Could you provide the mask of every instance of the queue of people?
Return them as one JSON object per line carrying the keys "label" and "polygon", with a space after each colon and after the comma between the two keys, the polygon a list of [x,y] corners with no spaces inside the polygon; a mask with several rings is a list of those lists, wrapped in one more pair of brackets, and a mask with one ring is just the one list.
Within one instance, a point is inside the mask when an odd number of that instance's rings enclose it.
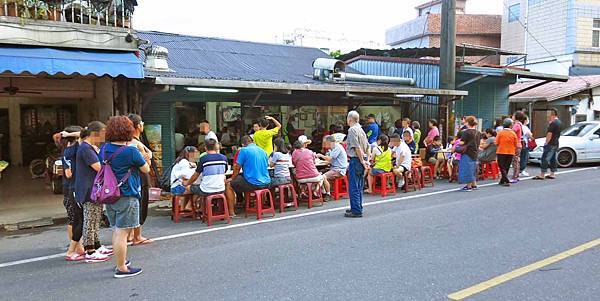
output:
{"label": "queue of people", "polygon": [[[452,181],[455,176],[464,186],[461,191],[476,191],[480,163],[497,162],[501,174],[500,185],[509,186],[518,182],[520,176],[526,176],[527,150],[533,140],[526,115],[520,111],[481,133],[477,130],[478,120],[473,116],[464,116],[462,126],[455,137],[449,137],[444,147],[436,119],[429,119],[427,133],[423,138],[419,123],[406,118],[397,121],[393,130],[386,135],[379,127],[373,115],[369,115],[364,128],[360,123],[360,113],[351,110],[346,119],[347,130],[341,125],[332,125],[322,139],[323,153],[316,153],[309,148],[313,141],[304,135],[298,135],[292,144],[279,134],[283,125],[273,117],[267,116],[256,121],[254,135],[245,135],[239,139],[241,146],[231,160],[221,153],[221,144],[209,125],[203,127],[202,141],[195,145],[183,146],[166,177],[172,195],[191,195],[193,198],[182,198],[182,208],[192,211],[195,198],[224,193],[231,216],[235,216],[238,197],[246,193],[292,183],[305,183],[318,186],[325,200],[330,200],[335,180],[347,176],[350,207],[344,217],[357,218],[363,217],[362,194],[374,192],[375,176],[384,173],[394,174],[398,187],[404,186],[411,176],[410,171],[428,165],[432,170],[433,178],[447,177]],[[153,242],[142,235],[142,226],[147,218],[150,181],[148,175],[153,158],[152,152],[141,140],[145,125],[139,115],[111,117],[107,123],[93,121],[85,127],[69,126],[59,135],[65,146],[62,155],[65,179],[64,204],[68,214],[67,234],[70,242],[65,259],[69,261],[104,262],[114,256],[116,260],[115,278],[124,278],[140,274],[143,269],[133,267],[127,257],[127,245],[145,245]],[[542,160],[542,171],[535,179],[555,179],[560,122],[556,110],[552,110]],[[119,183],[120,196],[115,203],[100,203],[91,193],[98,184],[98,173],[109,167]],[[112,248],[102,245],[99,230],[103,211],[113,228]],[[298,191],[302,197],[307,191]]]}

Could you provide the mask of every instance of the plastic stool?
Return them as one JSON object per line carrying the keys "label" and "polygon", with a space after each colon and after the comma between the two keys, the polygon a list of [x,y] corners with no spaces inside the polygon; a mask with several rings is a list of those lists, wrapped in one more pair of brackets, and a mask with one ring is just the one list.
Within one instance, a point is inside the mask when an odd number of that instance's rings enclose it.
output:
{"label": "plastic stool", "polygon": [[336,178],[334,181],[334,187],[333,196],[334,200],[338,200],[342,197],[347,196],[349,196],[348,189],[348,180],[347,176],[342,176],[344,177]]}
{"label": "plastic stool", "polygon": [[[390,172],[385,172],[387,173],[383,173],[375,175],[374,178],[373,192],[376,193],[381,193],[382,198],[383,197],[387,196],[388,193],[396,193],[395,175],[394,174]],[[392,188],[388,188],[388,184],[391,179]],[[379,179],[379,187],[377,184]]]}
{"label": "plastic stool", "polygon": [[[216,194],[212,194],[207,196],[203,196],[204,206],[202,219],[206,222],[209,227],[211,226],[213,221],[217,221],[224,220],[228,223],[231,223],[231,218],[229,212],[228,204],[224,193],[220,193]],[[214,214],[212,209],[213,205],[213,201],[217,201],[217,206],[220,212],[219,214]]]}
{"label": "plastic stool", "polygon": [[[256,213],[258,221],[260,220],[263,214],[268,213],[272,213],[273,217],[275,216],[275,212],[273,200],[272,195],[269,189],[260,189],[250,192],[244,193],[246,202],[245,211],[245,217],[247,217],[249,213]],[[265,195],[268,199],[269,207],[263,209],[263,202]],[[251,206],[252,200],[254,204],[254,207]]]}
{"label": "plastic stool", "polygon": [[[288,207],[294,207],[295,210],[299,209],[298,208],[298,203],[296,193],[296,191],[293,184],[289,183],[290,184],[284,184],[277,187],[279,195],[279,207],[280,213],[283,213],[285,208]],[[289,196],[291,193],[291,201],[289,200]],[[288,200],[286,203],[286,199]]]}
{"label": "plastic stool", "polygon": [[[313,204],[313,202],[317,202],[317,201],[321,203],[321,207],[324,203],[324,200],[321,191],[321,186],[320,182],[309,182],[305,183],[299,183],[300,190],[302,190],[303,185],[307,186],[308,194],[308,198],[306,199],[302,199],[302,198],[298,201],[303,202],[307,202],[308,204],[308,209],[312,208]],[[312,188],[314,184],[316,186],[316,190],[311,189]],[[313,191],[317,196],[316,199],[313,195]]]}
{"label": "plastic stool", "polygon": [[[193,194],[186,194],[184,195],[172,195],[172,213],[171,218],[175,223],[179,223],[180,218],[185,217],[191,217],[196,220],[197,216],[197,210],[195,202],[193,200]],[[182,197],[190,200],[192,208],[192,212],[184,212],[180,205],[180,202]]]}
{"label": "plastic stool", "polygon": [[421,188],[420,172],[418,168],[414,168],[409,171],[404,172],[404,178],[405,182],[404,187],[404,192],[406,193],[411,189],[414,191],[420,190]]}
{"label": "plastic stool", "polygon": [[492,161],[490,162],[485,162],[481,163],[481,179],[485,180],[487,178],[495,180],[498,179],[499,175],[499,167],[497,161]]}
{"label": "plastic stool", "polygon": [[434,179],[433,168],[428,165],[424,165],[426,166],[422,166],[420,170],[421,174],[421,187],[424,188],[426,184],[430,184],[432,188],[433,186],[434,188]]}

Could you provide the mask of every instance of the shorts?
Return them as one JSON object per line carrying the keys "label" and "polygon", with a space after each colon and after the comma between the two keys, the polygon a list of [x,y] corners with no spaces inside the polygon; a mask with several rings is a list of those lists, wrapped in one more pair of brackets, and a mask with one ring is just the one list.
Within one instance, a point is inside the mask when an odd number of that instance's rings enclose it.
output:
{"label": "shorts", "polygon": [[256,190],[265,189],[269,188],[269,184],[261,186],[256,186],[251,184],[241,175],[237,177],[230,183],[230,184],[233,190],[238,193],[250,192]]}
{"label": "shorts", "polygon": [[403,174],[405,172],[410,171],[404,166],[400,165],[400,166],[394,168],[393,170],[394,174]]}
{"label": "shorts", "polygon": [[428,163],[432,164],[436,164],[438,161],[439,160],[434,157],[432,157],[428,159]]}
{"label": "shorts", "polygon": [[345,176],[338,171],[333,169],[328,171],[324,174],[325,178],[329,181],[332,181],[338,178],[341,178]]}
{"label": "shorts", "polygon": [[290,177],[272,177],[271,182],[271,186],[274,187],[291,183],[292,182]]}
{"label": "shorts", "polygon": [[300,183],[317,183],[317,182],[322,184],[322,183],[324,179],[323,175],[318,175],[318,176],[310,178],[301,179],[297,179],[297,182]]}
{"label": "shorts", "polygon": [[206,196],[214,194],[219,194],[224,193],[224,190],[215,192],[205,192],[201,190],[200,185],[191,185],[190,188],[190,192],[195,195],[204,196]]}
{"label": "shorts", "polygon": [[386,171],[381,169],[372,169],[371,172],[372,175],[376,175],[386,173]]}
{"label": "shorts", "polygon": [[174,195],[183,195],[185,192],[185,187],[182,185],[176,185],[175,187],[171,187],[170,192]]}
{"label": "shorts", "polygon": [[69,225],[73,225],[75,220],[75,216],[76,212],[77,212],[73,206],[77,206],[74,196],[74,192],[70,189],[65,187],[63,187],[64,196],[63,203],[67,213],[67,224]]}
{"label": "shorts", "polygon": [[139,217],[140,209],[139,200],[134,197],[121,197],[116,203],[112,204],[106,204],[106,214],[110,223],[111,227],[121,229],[127,229],[139,227],[140,223]]}

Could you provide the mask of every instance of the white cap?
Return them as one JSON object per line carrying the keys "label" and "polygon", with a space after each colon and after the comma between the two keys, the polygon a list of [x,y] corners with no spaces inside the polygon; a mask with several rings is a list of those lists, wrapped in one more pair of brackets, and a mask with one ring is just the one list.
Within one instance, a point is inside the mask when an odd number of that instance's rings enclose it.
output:
{"label": "white cap", "polygon": [[213,131],[209,131],[206,135],[205,137],[205,141],[206,141],[210,139],[214,139],[218,144],[218,139],[216,135]]}
{"label": "white cap", "polygon": [[313,142],[309,139],[308,139],[306,135],[302,135],[298,137],[298,141],[299,141],[303,144],[307,145],[312,143]]}

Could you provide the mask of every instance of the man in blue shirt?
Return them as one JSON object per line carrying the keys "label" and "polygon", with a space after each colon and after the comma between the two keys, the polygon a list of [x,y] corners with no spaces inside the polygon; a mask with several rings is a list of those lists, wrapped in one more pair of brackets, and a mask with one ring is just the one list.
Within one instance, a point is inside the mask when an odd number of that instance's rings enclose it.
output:
{"label": "man in blue shirt", "polygon": [[379,135],[380,131],[379,127],[375,120],[375,115],[373,114],[369,114],[368,117],[368,122],[365,131],[366,134],[368,139],[368,143],[372,145],[375,144]]}
{"label": "man in blue shirt", "polygon": [[[230,180],[229,179],[231,186],[236,193],[243,193],[266,188],[270,185],[271,181],[268,171],[268,158],[266,152],[255,144],[250,136],[244,136],[241,140],[242,147],[239,152],[236,163],[234,161],[234,167],[233,174]],[[239,176],[240,170],[242,170],[242,176]]]}

